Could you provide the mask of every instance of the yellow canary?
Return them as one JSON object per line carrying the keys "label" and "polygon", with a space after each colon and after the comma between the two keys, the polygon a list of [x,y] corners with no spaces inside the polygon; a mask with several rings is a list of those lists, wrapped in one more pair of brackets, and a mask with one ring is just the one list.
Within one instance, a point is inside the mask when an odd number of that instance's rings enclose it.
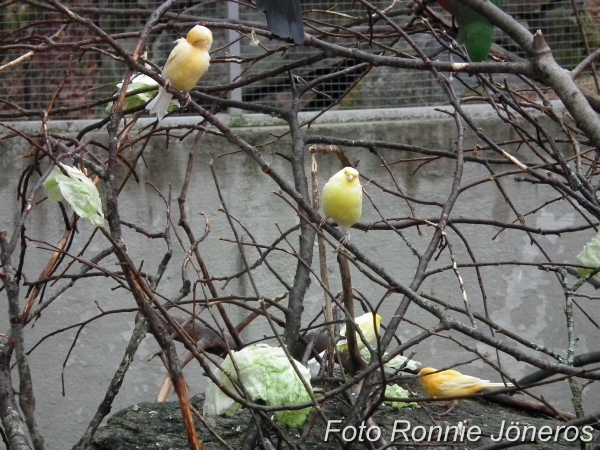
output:
{"label": "yellow canary", "polygon": [[[366,340],[371,345],[375,345],[382,318],[378,314],[374,314],[369,312],[354,319]],[[348,344],[346,339],[343,339],[336,344],[337,349],[340,351],[348,351]],[[366,347],[359,335],[356,333],[358,351]],[[308,367],[317,365],[316,357],[308,361]],[[346,327],[344,324],[340,331],[340,335],[344,337],[346,336]],[[327,350],[320,352],[319,357],[323,358]]]}
{"label": "yellow canary", "polygon": [[[186,39],[181,38],[176,41],[176,46],[171,52],[161,74],[170,85],[177,89],[188,92],[194,88],[197,83],[209,68],[210,60],[209,50],[212,44],[212,32],[204,26],[196,25],[188,32]],[[172,99],[172,95],[160,86],[157,96],[145,107],[152,114],[156,114],[159,121],[162,120]]]}
{"label": "yellow canary", "polygon": [[[360,329],[367,342],[372,345],[376,342],[382,318],[378,315],[369,312],[361,316],[355,318],[354,320]],[[348,348],[347,340],[345,339],[337,342],[337,348],[341,351],[347,350]],[[366,347],[359,335],[355,332],[356,336],[358,351]],[[340,331],[340,335],[344,337],[346,336],[346,325],[343,325]]]}
{"label": "yellow canary", "polygon": [[351,167],[345,167],[330,178],[328,182],[324,185],[322,199],[323,211],[325,218],[323,222],[328,218],[333,219],[338,225],[341,232],[345,234],[341,241],[343,245],[348,240],[350,229],[360,219],[362,212],[362,189],[359,178],[359,174],[357,170]]}
{"label": "yellow canary", "polygon": [[[492,388],[513,387],[514,385],[510,383],[497,383],[471,376],[466,375],[454,370],[446,370],[438,372],[435,368],[428,367],[420,370],[419,374],[421,384],[423,388],[430,397],[437,398],[460,396],[474,394],[486,389]],[[458,404],[458,400],[454,400],[452,406],[443,415],[447,414]]]}

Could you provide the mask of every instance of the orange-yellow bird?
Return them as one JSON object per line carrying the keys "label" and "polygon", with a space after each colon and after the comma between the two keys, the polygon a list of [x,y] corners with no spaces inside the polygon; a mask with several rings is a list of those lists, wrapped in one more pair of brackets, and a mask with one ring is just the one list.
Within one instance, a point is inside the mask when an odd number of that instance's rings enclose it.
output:
{"label": "orange-yellow bird", "polygon": [[[186,39],[181,38],[176,41],[176,46],[171,52],[161,74],[170,85],[179,90],[188,92],[194,88],[197,83],[209,68],[210,60],[209,50],[212,44],[212,32],[204,26],[196,25],[188,32]],[[156,96],[145,108],[152,114],[156,114],[159,121],[163,119],[173,96],[165,88],[160,87]]]}
{"label": "orange-yellow bird", "polygon": [[[439,371],[434,368],[429,367],[421,369],[419,373],[420,381],[423,388],[430,397],[437,398],[460,396],[474,394],[489,388],[514,387],[512,383],[497,383],[471,376],[466,375],[454,370],[449,370]],[[440,415],[446,415],[458,404],[458,400],[453,400],[452,405],[448,410]]]}

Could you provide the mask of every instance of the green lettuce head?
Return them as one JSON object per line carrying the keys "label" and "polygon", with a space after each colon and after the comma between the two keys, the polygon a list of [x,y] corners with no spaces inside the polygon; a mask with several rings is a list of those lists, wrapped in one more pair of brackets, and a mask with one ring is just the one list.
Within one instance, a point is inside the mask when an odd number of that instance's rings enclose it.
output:
{"label": "green lettuce head", "polygon": [[[268,406],[294,405],[309,402],[311,398],[304,385],[285,354],[281,347],[271,347],[265,344],[257,344],[231,353],[239,370],[239,374],[235,369],[230,356],[223,361],[220,368],[215,368],[214,375],[230,392],[238,392],[233,383],[242,384],[253,401],[261,400]],[[222,392],[216,384],[210,381],[206,393],[206,397],[203,410],[204,415],[211,416],[224,414],[232,416],[241,406]],[[280,423],[292,427],[298,427],[303,425],[311,407],[298,410],[288,410],[275,412],[275,417]],[[310,371],[297,362],[296,366],[304,379],[309,385]]]}

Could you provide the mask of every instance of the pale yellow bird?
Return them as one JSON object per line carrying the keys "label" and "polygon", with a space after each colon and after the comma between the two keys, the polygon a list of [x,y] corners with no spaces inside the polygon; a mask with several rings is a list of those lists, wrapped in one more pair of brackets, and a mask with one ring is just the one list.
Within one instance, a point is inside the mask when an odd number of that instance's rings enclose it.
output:
{"label": "pale yellow bird", "polygon": [[[181,38],[176,41],[176,45],[170,54],[162,72],[162,77],[167,80],[167,84],[177,89],[188,92],[193,89],[209,68],[210,58],[209,51],[213,40],[211,31],[204,26],[196,25],[188,33],[185,39]],[[173,97],[165,88],[160,87],[158,93],[146,107],[152,114],[156,114],[159,121],[162,120]]]}
{"label": "pale yellow bird", "polygon": [[[368,343],[372,346],[376,344],[382,318],[377,314],[369,312],[358,317],[354,318],[354,320]],[[347,339],[342,339],[335,345],[339,351],[348,351],[348,344]],[[358,350],[365,348],[365,344],[360,337],[358,333],[355,332]],[[309,367],[318,365],[316,358],[313,358],[307,362]],[[341,328],[340,333],[341,337],[346,338],[346,325],[344,324]],[[324,357],[326,349],[319,354],[320,359]]]}
{"label": "pale yellow bird", "polygon": [[362,187],[360,183],[358,171],[351,167],[345,167],[330,178],[328,182],[324,185],[322,199],[323,212],[325,216],[321,224],[322,225],[329,217],[337,223],[340,230],[345,235],[340,242],[344,244],[348,241],[351,226],[359,221],[362,213]]}
{"label": "pale yellow bird", "polygon": [[[475,377],[466,375],[454,370],[437,371],[435,368],[427,367],[420,370],[419,375],[421,384],[423,388],[430,397],[437,398],[451,397],[475,394],[483,390],[493,388],[499,388],[514,387],[513,383],[502,383],[492,382]],[[458,404],[458,400],[453,400],[452,405],[448,410],[440,415],[447,415]]]}
{"label": "pale yellow bird", "polygon": [[[368,343],[372,345],[376,343],[377,338],[379,331],[382,318],[380,315],[369,312],[354,319],[362,333]],[[347,340],[343,339],[336,344],[337,348],[341,351],[348,350],[348,345]],[[357,333],[355,333],[356,337],[358,350],[365,348],[365,344]],[[340,334],[342,337],[346,337],[346,326],[345,324],[341,327]]]}

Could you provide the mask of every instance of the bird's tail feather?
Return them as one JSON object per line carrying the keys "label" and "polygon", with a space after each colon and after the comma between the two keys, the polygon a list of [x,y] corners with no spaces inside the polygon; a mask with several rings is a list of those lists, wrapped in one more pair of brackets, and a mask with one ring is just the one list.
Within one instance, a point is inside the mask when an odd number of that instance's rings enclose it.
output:
{"label": "bird's tail feather", "polygon": [[493,382],[489,382],[485,384],[486,388],[493,388],[497,387],[500,388],[509,387],[514,387],[514,384],[506,382],[508,383],[504,384],[506,383]]}
{"label": "bird's tail feather", "polygon": [[160,87],[157,95],[151,100],[145,108],[150,111],[151,114],[155,114],[160,122],[163,119],[167,111],[169,105],[172,99],[173,95],[165,90],[164,88]]}
{"label": "bird's tail feather", "polygon": [[464,43],[470,58],[474,62],[483,62],[487,60],[494,37],[493,26],[487,19],[483,19],[474,23],[466,24],[459,32],[458,38],[459,42]]}

